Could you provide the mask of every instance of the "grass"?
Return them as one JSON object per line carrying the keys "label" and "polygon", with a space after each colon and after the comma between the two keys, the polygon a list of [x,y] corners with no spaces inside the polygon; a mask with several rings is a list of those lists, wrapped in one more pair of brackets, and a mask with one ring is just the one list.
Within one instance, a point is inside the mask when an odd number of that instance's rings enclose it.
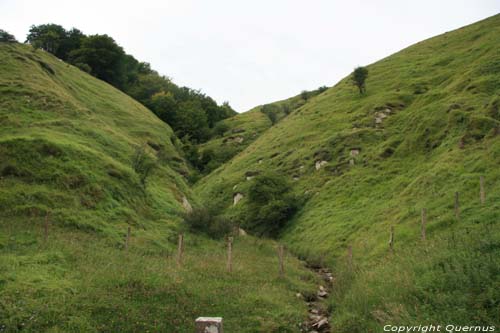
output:
{"label": "grass", "polygon": [[[184,196],[196,207],[199,202],[185,180],[191,171],[176,146],[172,130],[144,107],[123,93],[42,51],[26,45],[0,43],[0,332],[192,332],[196,316],[222,316],[228,332],[294,332],[306,317],[306,306],[294,294],[315,290],[315,278],[298,259],[287,257],[287,279],[278,279],[275,243],[250,237],[237,239],[234,246],[234,273],[225,272],[225,243],[210,240],[202,236],[186,234],[186,257],[182,268],[177,267],[173,258],[178,233],[185,229],[181,216],[184,211],[182,204]],[[137,165],[137,153],[143,151],[155,166],[143,185],[143,168]],[[47,244],[43,240],[43,223],[46,212],[50,212],[50,234]],[[128,252],[123,249],[125,233],[130,225],[132,229],[132,239]]]}
{"label": "grass", "polygon": [[[242,152],[196,184],[195,189],[200,198],[210,198],[209,202],[236,220],[246,213],[245,197],[234,207],[231,199],[235,192],[246,194],[252,181],[247,181],[244,173],[274,170],[293,179],[296,194],[306,197],[308,201],[282,233],[282,238],[299,256],[331,266],[341,277],[344,273],[338,264],[344,260],[348,246],[352,246],[362,273],[353,283],[338,291],[345,296],[334,298],[332,319],[338,331],[353,332],[380,331],[384,323],[404,321],[390,313],[382,320],[376,315],[380,305],[397,304],[413,321],[455,319],[460,316],[459,308],[468,309],[469,315],[461,318],[472,323],[498,321],[498,297],[493,305],[494,311],[486,309],[487,305],[468,303],[467,299],[478,285],[487,293],[493,293],[498,284],[498,275],[479,274],[479,285],[463,284],[462,297],[455,298],[456,308],[448,302],[435,302],[432,307],[420,307],[418,315],[413,309],[421,305],[424,290],[412,288],[415,296],[402,300],[407,288],[404,279],[396,280],[389,278],[391,273],[409,274],[414,285],[437,283],[433,292],[436,297],[449,297],[452,284],[447,286],[435,265],[425,263],[426,256],[414,257],[411,264],[402,260],[387,266],[379,261],[387,255],[390,224],[396,228],[396,250],[411,255],[419,246],[419,229],[420,209],[428,209],[428,238],[437,243],[476,225],[489,225],[494,239],[498,236],[499,199],[500,125],[499,101],[500,89],[500,56],[497,50],[500,40],[500,15],[482,21],[419,43],[368,66],[367,94],[360,95],[348,77],[294,112],[263,134]],[[437,262],[446,258],[465,266],[478,260],[477,266],[491,267],[486,258],[497,254],[496,250],[476,247],[476,253],[461,257],[461,250],[444,249],[442,256],[431,256],[428,260]],[[459,191],[462,213],[460,224],[455,223],[453,215],[453,196]],[[487,205],[479,206],[479,176],[486,177]],[[327,162],[318,171],[315,166],[318,161]],[[393,281],[380,288],[376,285],[384,281]],[[418,274],[424,268],[430,271],[426,276]],[[459,278],[472,278],[473,274],[463,274]],[[382,112],[386,116],[377,124]],[[481,237],[477,236],[475,242],[480,243]],[[364,298],[369,303],[359,304]],[[364,324],[350,325],[353,321]]]}
{"label": "grass", "polygon": [[[114,244],[107,239],[90,233],[72,230],[56,225],[51,227],[48,241],[44,242],[42,230],[43,218],[31,220],[2,221],[0,268],[0,332],[193,332],[195,319],[199,316],[223,316],[225,329],[231,332],[295,332],[304,319],[306,311],[305,303],[297,299],[295,293],[314,290],[317,277],[303,266],[302,262],[289,255],[286,260],[287,276],[283,279],[278,278],[278,262],[275,243],[247,236],[235,239],[233,250],[233,273],[226,273],[226,251],[224,243],[189,234],[185,237],[185,252],[182,267],[176,266],[174,236],[169,239],[156,239],[157,246],[145,245],[148,241],[143,232],[133,230],[128,252],[123,249],[123,242]],[[169,235],[159,228],[158,235]]]}

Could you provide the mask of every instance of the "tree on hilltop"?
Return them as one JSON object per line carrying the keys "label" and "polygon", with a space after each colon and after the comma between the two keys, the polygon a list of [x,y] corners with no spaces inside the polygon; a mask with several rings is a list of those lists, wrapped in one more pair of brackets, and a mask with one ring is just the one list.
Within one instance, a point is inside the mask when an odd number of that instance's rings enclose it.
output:
{"label": "tree on hilltop", "polygon": [[359,67],[355,68],[355,69],[352,75],[352,79],[354,84],[358,87],[360,94],[366,93],[366,89],[365,82],[368,75],[368,70],[364,67]]}
{"label": "tree on hilltop", "polygon": [[13,35],[2,29],[0,29],[0,42],[3,42],[16,43],[17,41]]}

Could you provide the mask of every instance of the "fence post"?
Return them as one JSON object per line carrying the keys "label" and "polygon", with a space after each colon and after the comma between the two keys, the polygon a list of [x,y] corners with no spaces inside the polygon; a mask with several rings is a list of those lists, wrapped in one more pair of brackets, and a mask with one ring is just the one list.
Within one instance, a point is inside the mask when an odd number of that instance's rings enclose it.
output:
{"label": "fence post", "polygon": [[353,258],[352,245],[349,245],[348,250],[348,264],[349,270],[352,270]]}
{"label": "fence post", "polygon": [[131,227],[129,226],[128,225],[127,232],[125,240],[125,250],[128,251],[129,244],[131,235]]}
{"label": "fence post", "polygon": [[285,273],[284,270],[284,247],[283,245],[279,245],[278,248],[279,267],[279,274],[281,278],[283,278]]}
{"label": "fence post", "polygon": [[49,229],[49,219],[50,213],[48,210],[46,213],[44,224],[44,241],[46,242],[48,241]]}
{"label": "fence post", "polygon": [[457,220],[460,218],[460,214],[459,199],[459,192],[455,192],[455,201],[454,206],[455,216]]}
{"label": "fence post", "polygon": [[227,252],[227,270],[228,272],[232,272],[232,249],[233,237],[228,237]]}
{"label": "fence post", "polygon": [[485,202],[485,197],[484,180],[484,176],[480,176],[480,198],[481,204],[484,204]]}
{"label": "fence post", "polygon": [[421,237],[424,242],[426,239],[426,229],[427,215],[426,208],[422,208],[421,215]]}
{"label": "fence post", "polygon": [[394,241],[394,227],[392,224],[390,227],[390,236],[389,243],[391,253],[393,251]]}
{"label": "fence post", "polygon": [[178,237],[178,243],[177,260],[177,264],[180,266],[182,263],[183,247],[184,249],[183,242],[183,235],[181,232]]}

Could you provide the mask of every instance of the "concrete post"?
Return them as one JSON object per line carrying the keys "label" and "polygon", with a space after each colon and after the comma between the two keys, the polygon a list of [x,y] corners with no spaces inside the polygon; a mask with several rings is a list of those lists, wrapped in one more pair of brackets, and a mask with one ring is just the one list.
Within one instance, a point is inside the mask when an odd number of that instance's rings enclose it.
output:
{"label": "concrete post", "polygon": [[223,322],[222,317],[200,317],[195,320],[196,329],[195,333],[223,333]]}

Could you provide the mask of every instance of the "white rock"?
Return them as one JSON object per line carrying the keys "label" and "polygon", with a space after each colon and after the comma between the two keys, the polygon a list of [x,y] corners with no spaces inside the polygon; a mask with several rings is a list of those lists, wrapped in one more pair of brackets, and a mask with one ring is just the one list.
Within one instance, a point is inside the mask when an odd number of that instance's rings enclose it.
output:
{"label": "white rock", "polygon": [[184,196],[183,195],[182,201],[182,205],[186,211],[186,212],[190,213],[194,210],[193,209],[190,203],[186,197]]}
{"label": "white rock", "polygon": [[322,167],[328,163],[329,162],[322,160],[324,161],[316,161],[315,166],[316,170],[318,170]]}
{"label": "white rock", "polygon": [[244,198],[243,194],[238,192],[233,195],[233,205],[236,205],[240,200]]}

